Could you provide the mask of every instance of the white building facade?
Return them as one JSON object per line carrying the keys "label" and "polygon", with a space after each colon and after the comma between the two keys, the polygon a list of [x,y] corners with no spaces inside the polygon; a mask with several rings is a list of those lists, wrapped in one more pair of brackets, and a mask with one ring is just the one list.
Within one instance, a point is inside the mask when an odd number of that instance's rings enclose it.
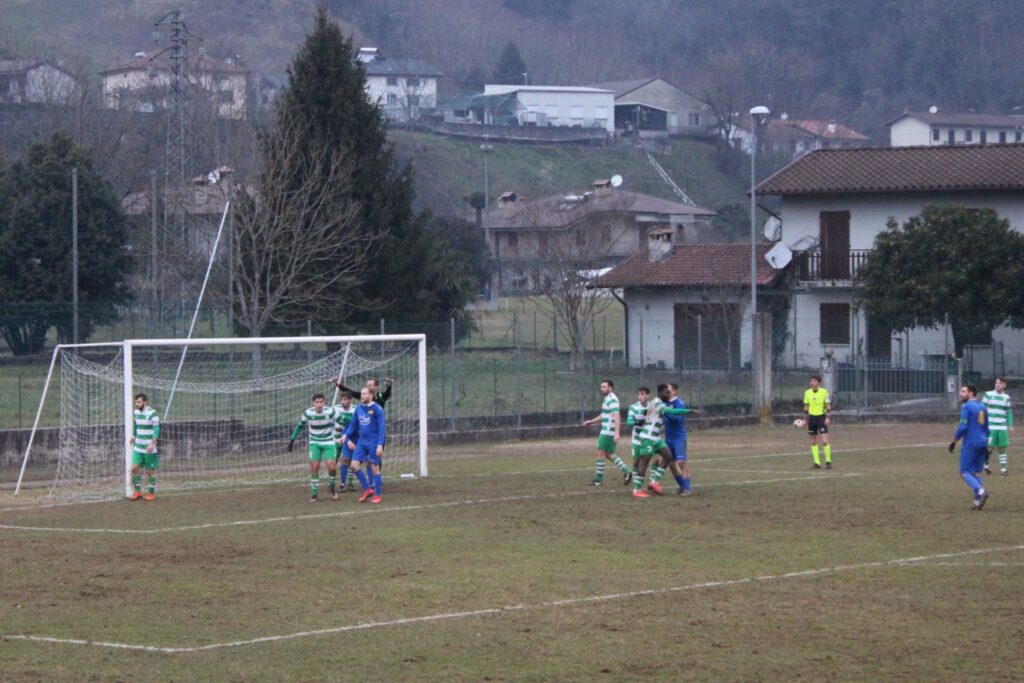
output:
{"label": "white building facade", "polygon": [[1021,142],[1024,137],[1024,116],[995,115],[971,113],[948,113],[936,110],[925,112],[906,112],[888,123],[890,130],[890,145],[894,147],[987,144],[997,144]]}
{"label": "white building facade", "polygon": [[25,104],[65,104],[76,93],[78,86],[76,79],[62,67],[47,61],[17,60],[0,60],[0,103]]}
{"label": "white building facade", "polygon": [[615,111],[614,91],[607,89],[565,86],[485,85],[484,96],[514,94],[517,101],[515,109],[519,125],[600,128],[612,134],[615,129],[614,117]]}
{"label": "white building facade", "polygon": [[366,90],[371,100],[377,102],[388,119],[402,122],[418,119],[425,111],[436,109],[438,80],[442,73],[419,59],[390,58],[381,54],[377,48],[361,48],[358,57],[366,73]]}

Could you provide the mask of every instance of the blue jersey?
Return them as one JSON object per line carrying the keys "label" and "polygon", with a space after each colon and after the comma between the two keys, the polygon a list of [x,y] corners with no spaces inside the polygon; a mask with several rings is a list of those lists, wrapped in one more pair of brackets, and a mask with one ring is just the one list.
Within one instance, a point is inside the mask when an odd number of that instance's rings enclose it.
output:
{"label": "blue jersey", "polygon": [[[686,439],[685,416],[681,414],[677,415],[664,414],[664,436],[666,441],[676,441]],[[666,407],[675,409],[686,408],[685,404],[678,396],[666,403]]]}
{"label": "blue jersey", "polygon": [[376,403],[364,404],[360,403],[356,408],[353,418],[345,431],[345,440],[357,441],[361,444],[376,446],[383,446],[385,442],[385,416],[383,408]]}
{"label": "blue jersey", "polygon": [[960,421],[956,432],[955,439],[963,439],[964,447],[986,446],[989,434],[989,428],[987,411],[983,404],[972,398],[962,406],[960,413]]}

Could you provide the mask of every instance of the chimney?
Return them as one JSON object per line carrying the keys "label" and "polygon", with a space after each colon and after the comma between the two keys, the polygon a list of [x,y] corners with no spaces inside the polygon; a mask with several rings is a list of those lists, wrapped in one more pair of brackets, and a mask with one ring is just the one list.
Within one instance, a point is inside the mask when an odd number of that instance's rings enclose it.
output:
{"label": "chimney", "polygon": [[379,57],[378,48],[374,47],[361,47],[357,56],[359,61],[365,63],[371,62],[375,59]]}
{"label": "chimney", "polygon": [[670,256],[673,250],[674,229],[668,227],[653,228],[647,234],[648,240],[649,262],[655,262],[664,260]]}
{"label": "chimney", "polygon": [[499,197],[499,208],[503,211],[504,215],[509,216],[513,215],[516,211],[518,198],[517,194],[513,191],[503,192]]}
{"label": "chimney", "polygon": [[606,179],[597,179],[592,184],[595,196],[600,197],[611,195],[612,188],[610,180]]}

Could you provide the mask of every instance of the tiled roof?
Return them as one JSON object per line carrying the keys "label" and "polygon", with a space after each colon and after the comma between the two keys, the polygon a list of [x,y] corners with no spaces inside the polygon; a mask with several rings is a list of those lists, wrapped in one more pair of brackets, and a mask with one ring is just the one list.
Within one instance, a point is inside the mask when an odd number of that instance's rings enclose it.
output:
{"label": "tiled roof", "polygon": [[54,68],[67,73],[67,70],[55,63],[45,60],[0,60],[0,73],[9,74],[23,73],[39,66],[48,65]]}
{"label": "tiled roof", "polygon": [[831,121],[807,120],[790,120],[786,122],[823,139],[868,140],[866,136],[842,124]]}
{"label": "tiled roof", "polygon": [[757,193],[779,195],[838,193],[874,193],[985,190],[1024,190],[1024,144],[978,145],[833,149],[816,150],[798,159],[760,183],[757,188]]}
{"label": "tiled roof", "polygon": [[614,190],[605,196],[592,194],[584,200],[571,203],[566,202],[564,194],[555,195],[532,201],[521,199],[511,211],[500,208],[489,212],[489,225],[491,229],[513,229],[558,228],[569,226],[584,217],[596,213],[619,213],[669,215],[680,215],[710,217],[717,215],[714,211],[645,194],[622,190]]}
{"label": "tiled roof", "polygon": [[[750,286],[750,244],[729,244],[676,245],[668,257],[659,261],[650,261],[647,248],[638,251],[594,281],[592,286],[600,288],[647,287],[695,287]],[[772,268],[764,257],[773,244],[757,244],[757,281],[759,286],[771,284],[781,272]]]}
{"label": "tiled roof", "polygon": [[[151,68],[161,71],[170,71],[171,63],[167,54],[157,57],[158,51],[154,50],[142,56],[134,56],[130,59],[122,62],[115,63],[99,74],[103,75],[128,71],[147,70]],[[236,63],[205,56],[189,55],[189,69],[202,72],[249,73],[249,69]]]}
{"label": "tiled roof", "polygon": [[406,76],[441,77],[443,74],[420,59],[412,58],[394,58],[379,56],[363,65],[368,76]]}
{"label": "tiled roof", "polygon": [[965,113],[945,112],[917,112],[907,111],[885,124],[889,126],[904,118],[912,118],[931,125],[975,126],[1019,128],[1024,126],[1024,116],[976,113],[970,112]]}

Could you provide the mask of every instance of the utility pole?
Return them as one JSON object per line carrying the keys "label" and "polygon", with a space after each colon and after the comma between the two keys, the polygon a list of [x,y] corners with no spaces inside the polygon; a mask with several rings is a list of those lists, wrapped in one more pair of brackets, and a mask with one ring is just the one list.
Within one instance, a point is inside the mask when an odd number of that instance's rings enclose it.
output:
{"label": "utility pole", "polygon": [[[233,307],[234,295],[233,288],[234,282],[233,278],[234,268],[234,206],[232,205],[229,210],[228,217],[228,233],[227,238],[228,260],[228,328],[229,336],[234,336],[234,322]],[[228,201],[233,201],[233,184],[230,179],[227,184],[227,189]]]}
{"label": "utility pole", "polygon": [[[491,239],[489,208],[489,173],[488,160],[489,152],[493,149],[493,145],[488,143],[488,136],[484,135],[484,142],[479,146],[484,156],[484,192],[485,198],[484,219],[485,242],[487,246],[489,257],[493,255]],[[488,291],[488,301],[492,302],[496,299],[494,290],[497,283],[492,273],[491,281]],[[498,268],[500,274],[500,264],[495,264]]]}
{"label": "utility pole", "polygon": [[157,241],[157,186],[156,169],[150,169],[150,207],[151,211],[150,240],[150,282],[151,286],[150,317],[151,332],[155,328],[158,306],[158,279],[157,252],[158,248]]}
{"label": "utility pole", "polygon": [[79,343],[79,280],[78,276],[79,264],[78,237],[78,176],[77,167],[72,167],[72,174],[72,285],[73,329],[72,336],[74,345]]}

